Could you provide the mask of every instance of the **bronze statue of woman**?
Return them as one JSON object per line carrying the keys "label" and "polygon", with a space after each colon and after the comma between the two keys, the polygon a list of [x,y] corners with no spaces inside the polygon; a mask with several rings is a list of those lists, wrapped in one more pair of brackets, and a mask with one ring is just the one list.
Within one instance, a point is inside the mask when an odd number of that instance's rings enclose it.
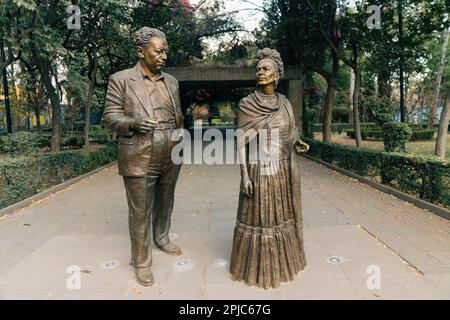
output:
{"label": "bronze statue of woman", "polygon": [[[286,97],[275,90],[285,71],[279,52],[266,48],[259,51],[256,72],[258,86],[256,91],[241,100],[239,104],[238,129],[242,129],[238,135],[238,153],[241,166],[241,186],[236,226],[234,232],[230,269],[233,280],[242,280],[249,285],[266,289],[279,287],[282,282],[291,281],[306,265],[303,241],[303,233],[300,174],[298,166],[298,154],[308,150],[309,146],[300,140],[291,105]],[[269,154],[273,155],[262,142],[262,132],[266,132],[270,147],[276,146],[277,157],[268,160],[250,156],[249,146],[252,140],[256,138],[258,148],[263,148]],[[270,135],[276,131],[278,135]]]}

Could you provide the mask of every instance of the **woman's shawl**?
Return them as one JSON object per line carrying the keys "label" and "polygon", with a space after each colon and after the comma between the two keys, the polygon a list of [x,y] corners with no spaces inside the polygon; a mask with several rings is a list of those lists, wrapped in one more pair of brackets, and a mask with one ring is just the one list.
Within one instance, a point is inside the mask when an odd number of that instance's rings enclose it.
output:
{"label": "woman's shawl", "polygon": [[[294,144],[299,139],[298,130],[295,124],[295,120],[291,104],[287,98],[282,94],[276,93],[278,100],[275,106],[269,106],[257,93],[253,93],[239,101],[239,106],[238,123],[237,127],[243,131],[237,136],[238,143],[238,147],[243,144],[247,144],[251,140],[256,137],[260,129],[265,128],[278,113],[285,109],[290,119],[290,126],[289,145],[290,155],[289,159],[291,184],[292,191],[292,206],[294,213],[299,240],[303,239],[302,207],[301,202],[301,189],[300,172],[298,162],[298,156],[295,151]],[[250,135],[246,135],[249,131]]]}

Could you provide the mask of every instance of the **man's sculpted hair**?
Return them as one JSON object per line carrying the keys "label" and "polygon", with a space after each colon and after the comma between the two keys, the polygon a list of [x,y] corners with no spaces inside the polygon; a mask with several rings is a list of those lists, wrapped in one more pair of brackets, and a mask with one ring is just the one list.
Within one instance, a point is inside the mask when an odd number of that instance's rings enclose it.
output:
{"label": "man's sculpted hair", "polygon": [[264,49],[258,51],[257,56],[257,63],[262,60],[265,59],[271,59],[274,63],[275,66],[278,71],[280,81],[283,78],[284,74],[284,66],[280,54],[277,50],[268,48],[264,48]]}
{"label": "man's sculpted hair", "polygon": [[135,32],[134,36],[134,40],[136,48],[138,47],[142,47],[143,49],[147,48],[149,43],[152,38],[157,37],[161,38],[166,39],[166,35],[161,30],[154,28],[147,27],[143,27],[141,28]]}

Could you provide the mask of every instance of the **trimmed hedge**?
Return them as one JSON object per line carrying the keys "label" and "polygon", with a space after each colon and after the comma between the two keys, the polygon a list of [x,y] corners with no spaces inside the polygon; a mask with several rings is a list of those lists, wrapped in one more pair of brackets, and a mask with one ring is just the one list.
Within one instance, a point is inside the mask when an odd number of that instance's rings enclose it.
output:
{"label": "trimmed hedge", "polygon": [[[332,132],[341,134],[340,133],[345,130],[350,130],[354,128],[354,124],[352,123],[333,123],[332,126]],[[319,123],[315,123],[310,125],[313,133],[322,133],[322,130],[323,124]],[[374,128],[377,126],[373,123],[364,123],[360,125],[362,126],[360,127],[367,128]]]}
{"label": "trimmed hedge", "polygon": [[445,162],[423,158],[402,153],[391,153],[368,149],[354,147],[322,142],[304,137],[304,141],[311,145],[308,154],[319,159],[355,173],[369,178],[403,192],[408,193],[430,202],[440,204],[446,207],[450,208],[450,165]]}
{"label": "trimmed hedge", "polygon": [[33,156],[26,156],[14,158],[7,158],[0,160],[0,209],[20,201],[51,187],[67,180],[83,174],[116,160],[117,156],[117,146],[114,144],[109,144],[104,147],[97,149],[86,154],[81,150],[69,151],[65,151],[54,153],[37,154]]}
{"label": "trimmed hedge", "polygon": [[[433,139],[434,135],[436,131],[435,129],[431,129],[415,130],[413,129],[412,133],[412,137],[408,140],[410,141],[414,141],[429,140]],[[382,134],[382,130],[380,129],[362,129],[361,131],[361,135],[363,140],[371,139],[376,140],[383,140]],[[346,129],[347,136],[348,136],[354,139],[355,137],[354,129]]]}

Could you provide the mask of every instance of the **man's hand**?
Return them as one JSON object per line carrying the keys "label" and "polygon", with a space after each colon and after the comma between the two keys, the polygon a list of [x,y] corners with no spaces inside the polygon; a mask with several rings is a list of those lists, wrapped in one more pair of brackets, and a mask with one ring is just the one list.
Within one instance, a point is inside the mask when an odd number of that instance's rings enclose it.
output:
{"label": "man's hand", "polygon": [[136,131],[140,133],[147,133],[154,129],[154,128],[158,126],[158,122],[157,121],[150,118],[143,118],[139,119],[133,119],[133,121],[130,125],[130,129]]}
{"label": "man's hand", "polygon": [[310,147],[309,145],[305,143],[300,139],[299,139],[295,142],[294,146],[296,153],[303,153],[308,151]]}

